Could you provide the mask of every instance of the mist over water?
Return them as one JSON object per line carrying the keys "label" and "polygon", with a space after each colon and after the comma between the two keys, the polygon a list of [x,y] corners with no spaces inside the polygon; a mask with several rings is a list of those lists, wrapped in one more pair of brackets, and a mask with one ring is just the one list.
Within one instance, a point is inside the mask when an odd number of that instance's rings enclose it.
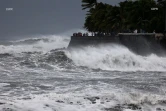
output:
{"label": "mist over water", "polygon": [[0,45],[0,111],[129,111],[133,110],[142,111],[166,111],[166,57],[160,57],[154,54],[147,56],[143,56],[137,55],[124,46],[115,44],[103,45],[96,47],[91,46],[80,48],[74,48],[68,51],[67,47],[70,41],[70,35],[74,32],[86,32],[82,30],[76,30],[57,35],[51,35],[29,38],[15,41],[11,41]]}

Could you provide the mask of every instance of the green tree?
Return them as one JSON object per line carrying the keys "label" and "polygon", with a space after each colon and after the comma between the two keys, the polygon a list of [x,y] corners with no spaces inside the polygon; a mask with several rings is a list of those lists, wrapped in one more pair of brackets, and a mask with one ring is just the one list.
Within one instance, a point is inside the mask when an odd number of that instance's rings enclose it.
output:
{"label": "green tree", "polygon": [[97,0],[82,0],[82,5],[83,9],[82,7],[83,10],[93,8],[91,7],[97,6]]}
{"label": "green tree", "polygon": [[[89,9],[87,12],[85,20],[84,29],[85,27],[88,31],[95,32],[103,32],[108,33],[112,31],[117,32],[122,32],[126,30],[141,29],[145,30],[148,32],[153,32],[153,30],[156,30],[156,32],[162,32],[164,29],[164,14],[163,9],[164,11],[164,5],[161,3],[157,3],[153,0],[141,0],[131,1],[127,0],[122,2],[120,2],[118,6],[113,6],[109,4],[105,4],[101,2],[99,3],[98,4],[96,0],[82,0],[82,5],[83,9]],[[158,9],[157,11],[153,11],[150,9],[154,7],[157,7]]]}

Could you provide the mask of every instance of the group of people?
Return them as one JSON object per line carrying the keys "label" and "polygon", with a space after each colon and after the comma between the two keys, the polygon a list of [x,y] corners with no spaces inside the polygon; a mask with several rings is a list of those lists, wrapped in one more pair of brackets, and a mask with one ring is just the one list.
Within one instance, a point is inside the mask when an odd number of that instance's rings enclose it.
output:
{"label": "group of people", "polygon": [[[134,30],[124,30],[123,33],[149,33],[145,31],[146,30],[140,29],[141,30],[136,29]],[[154,29],[153,32],[154,33],[156,33]]]}
{"label": "group of people", "polygon": [[114,32],[108,33],[99,32],[97,33],[92,34],[92,36],[112,36],[116,35]]}
{"label": "group of people", "polygon": [[[99,32],[101,33],[97,32],[99,33],[92,33],[91,37],[92,36],[111,36],[116,34],[112,32],[113,33],[105,33]],[[87,33],[83,33],[79,32],[77,33],[73,33],[73,36],[89,36],[89,34]]]}
{"label": "group of people", "polygon": [[[91,36],[114,36],[117,34],[115,32],[107,33],[99,32],[95,32],[94,34],[93,32]],[[132,30],[126,30],[122,32],[125,33],[145,33],[145,31],[141,29],[140,30],[139,32],[136,28],[135,30],[131,31]],[[84,36],[89,36],[89,34],[87,33],[83,33],[79,32],[77,33],[73,33],[73,36],[79,36],[77,37]],[[155,30],[152,32],[155,33]]]}
{"label": "group of people", "polygon": [[87,33],[83,33],[79,32],[77,33],[73,33],[73,36],[89,36],[89,34]]}

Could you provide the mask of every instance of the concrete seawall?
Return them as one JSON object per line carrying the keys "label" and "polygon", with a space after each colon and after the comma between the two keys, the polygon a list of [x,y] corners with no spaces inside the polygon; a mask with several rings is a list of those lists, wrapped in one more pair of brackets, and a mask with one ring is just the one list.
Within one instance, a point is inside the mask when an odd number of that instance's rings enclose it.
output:
{"label": "concrete seawall", "polygon": [[[118,36],[72,36],[69,44],[68,49],[75,48],[77,48],[87,46],[95,46],[103,44],[105,45],[106,44],[108,45],[113,43],[116,44],[120,44],[125,46],[135,53],[141,55],[147,55],[153,53],[160,55],[165,55],[165,49],[161,44],[161,40],[159,40],[156,38],[156,34],[152,33],[119,33]],[[166,42],[165,43],[162,44],[165,44]]]}
{"label": "concrete seawall", "polygon": [[160,45],[160,41],[156,39],[155,34],[153,33],[136,33],[138,34],[132,33],[133,34],[129,33],[130,34],[126,33],[128,34],[122,33],[119,34],[119,39],[121,43],[122,44],[124,45],[134,52],[141,55],[147,55],[153,53],[158,54],[162,54],[164,53],[162,49],[162,46]]}
{"label": "concrete seawall", "polygon": [[70,48],[71,47],[77,47],[82,46],[93,45],[93,46],[101,44],[114,43],[118,43],[119,42],[119,38],[116,36],[110,36],[112,37],[104,36],[96,36],[98,37],[94,36],[73,36],[72,35],[71,40],[68,47]]}

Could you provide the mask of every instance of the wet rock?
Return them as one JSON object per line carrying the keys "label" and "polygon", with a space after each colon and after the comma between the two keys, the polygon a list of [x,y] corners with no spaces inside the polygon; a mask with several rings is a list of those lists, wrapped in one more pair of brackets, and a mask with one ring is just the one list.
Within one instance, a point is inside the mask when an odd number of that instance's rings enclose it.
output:
{"label": "wet rock", "polygon": [[11,108],[3,108],[2,111],[14,111],[16,110],[12,110]]}
{"label": "wet rock", "polygon": [[12,54],[6,53],[2,54],[0,54],[0,58],[12,56]]}
{"label": "wet rock", "polygon": [[93,100],[92,104],[96,104],[95,100],[94,102]]}
{"label": "wet rock", "polygon": [[81,102],[79,101],[77,101],[77,104],[81,105]]}
{"label": "wet rock", "polygon": [[157,108],[156,107],[156,111],[166,111],[165,109]]}
{"label": "wet rock", "polygon": [[109,108],[105,108],[105,111],[123,111],[121,109]]}
{"label": "wet rock", "polygon": [[47,104],[44,105],[47,107],[49,107],[49,105]]}
{"label": "wet rock", "polygon": [[127,105],[129,109],[136,110],[141,109],[141,107],[135,104],[129,104]]}
{"label": "wet rock", "polygon": [[33,98],[29,97],[25,97],[21,99],[27,100],[31,100]]}
{"label": "wet rock", "polygon": [[104,102],[99,102],[102,104],[104,104]]}
{"label": "wet rock", "polygon": [[161,104],[166,104],[166,100],[159,100],[158,103]]}
{"label": "wet rock", "polygon": [[84,99],[87,99],[93,103],[91,104],[95,104],[97,99],[101,99],[98,97],[88,97]]}
{"label": "wet rock", "polygon": [[97,99],[101,99],[99,97],[95,97]]}
{"label": "wet rock", "polygon": [[0,105],[6,104],[1,102],[0,101]]}
{"label": "wet rock", "polygon": [[133,104],[124,104],[122,105],[118,104],[118,105],[112,108],[105,108],[105,111],[123,111],[125,109],[137,110],[141,110],[141,107],[139,105]]}
{"label": "wet rock", "polygon": [[59,103],[64,103],[64,101],[59,100],[55,101]]}
{"label": "wet rock", "polygon": [[106,108],[103,110],[108,111],[123,111],[123,107],[119,105],[116,106],[112,108]]}
{"label": "wet rock", "polygon": [[156,111],[161,111],[161,108],[156,108]]}

